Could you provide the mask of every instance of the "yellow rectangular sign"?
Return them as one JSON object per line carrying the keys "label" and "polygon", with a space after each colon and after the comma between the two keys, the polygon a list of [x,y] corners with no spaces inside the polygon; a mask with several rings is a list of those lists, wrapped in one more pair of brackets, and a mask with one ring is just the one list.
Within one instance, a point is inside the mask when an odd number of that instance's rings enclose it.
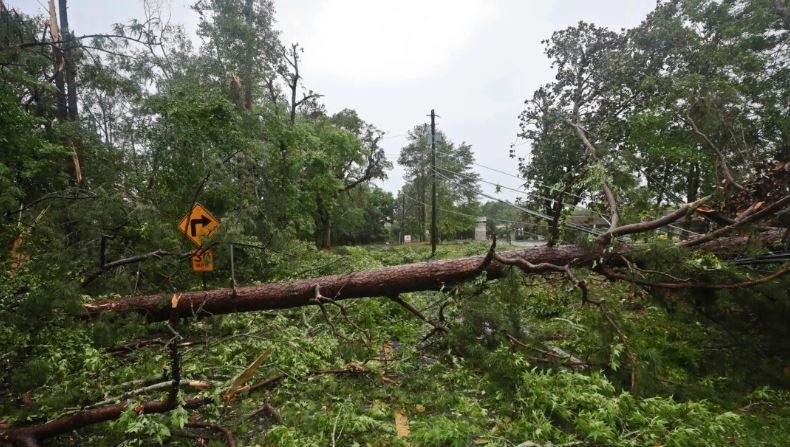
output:
{"label": "yellow rectangular sign", "polygon": [[209,272],[214,270],[213,258],[213,254],[212,250],[207,250],[201,253],[199,249],[193,252],[192,261],[192,270],[196,272]]}
{"label": "yellow rectangular sign", "polygon": [[219,226],[219,220],[203,206],[199,203],[195,203],[191,211],[184,216],[179,222],[178,227],[192,242],[199,246],[202,245],[202,237],[210,237]]}

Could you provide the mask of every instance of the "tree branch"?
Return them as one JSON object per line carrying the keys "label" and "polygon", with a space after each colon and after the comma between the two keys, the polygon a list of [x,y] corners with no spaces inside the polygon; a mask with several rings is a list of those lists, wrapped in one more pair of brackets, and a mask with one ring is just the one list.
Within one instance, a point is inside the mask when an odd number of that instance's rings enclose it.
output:
{"label": "tree branch", "polygon": [[[124,35],[112,34],[91,34],[87,35],[83,35],[78,37],[70,37],[75,41],[93,38],[98,38],[121,39],[143,44],[148,46],[153,45],[161,45],[161,43],[154,41],[148,41]],[[17,48],[23,48],[39,46],[52,46],[59,45],[70,42],[67,40],[59,39],[61,40],[26,42],[14,45],[7,46],[6,49]]]}
{"label": "tree branch", "polygon": [[[604,180],[602,186],[603,191],[610,209],[610,227],[608,231],[599,237],[599,241],[605,244],[609,244],[611,237],[606,235],[610,233],[619,226],[619,214],[617,202],[614,194],[610,188],[608,182]],[[589,140],[584,129],[579,124],[566,119],[565,122],[569,125],[574,128],[576,132],[586,149],[591,159],[597,161],[596,149]]]}
{"label": "tree branch", "polygon": [[522,257],[512,258],[505,258],[494,252],[493,257],[497,262],[506,265],[511,265],[519,267],[522,271],[527,272],[553,271],[561,273],[581,291],[583,304],[588,302],[588,290],[586,281],[582,280],[577,280],[570,269],[570,263],[563,265],[558,265],[546,262],[534,264]]}
{"label": "tree branch", "polygon": [[740,190],[745,188],[737,182],[731,172],[722,152],[711,140],[708,136],[699,129],[695,121],[691,117],[687,111],[686,117],[696,134],[703,138],[704,140],[711,148],[715,153],[718,163],[722,170],[722,173],[726,180]]}
{"label": "tree branch", "polygon": [[505,334],[506,338],[508,339],[512,346],[519,346],[528,350],[537,352],[543,355],[545,359],[537,359],[533,358],[530,360],[536,360],[546,362],[551,362],[547,358],[555,359],[553,361],[567,367],[574,368],[586,368],[590,365],[586,362],[576,358],[572,354],[562,355],[558,354],[558,353],[532,346],[527,344],[510,334]]}
{"label": "tree branch", "polygon": [[706,196],[694,202],[686,204],[671,213],[651,221],[642,222],[624,225],[609,231],[602,236],[607,235],[611,238],[631,234],[649,231],[667,225],[680,219],[686,215],[691,210],[695,208],[710,198],[710,196]]}
{"label": "tree branch", "polygon": [[768,217],[781,209],[786,205],[790,203],[790,195],[787,195],[770,205],[755,213],[743,216],[730,225],[718,229],[698,238],[686,241],[680,245],[687,247],[691,247],[699,245],[703,243],[711,241],[728,233],[748,223],[755,222],[764,218]]}
{"label": "tree branch", "polygon": [[[212,315],[300,307],[316,304],[315,284],[320,284],[325,294],[333,297],[332,301],[359,298],[388,296],[392,294],[428,290],[441,290],[451,285],[474,279],[483,272],[479,269],[487,256],[480,255],[456,259],[415,263],[320,277],[243,287],[199,291],[181,292],[178,308],[180,318],[191,318],[197,315]],[[602,247],[581,247],[569,245],[554,247],[534,247],[529,249],[498,253],[497,257],[507,261],[508,265],[521,264],[530,271],[549,270],[565,273],[563,264],[578,265],[590,264],[604,255]],[[146,296],[131,296],[93,301],[82,305],[88,317],[107,312],[121,314],[134,312],[142,314],[150,321],[164,321],[170,317],[170,309],[165,306],[170,295],[155,294]],[[702,245],[698,248],[722,256],[741,252],[751,238],[738,236],[718,240]],[[495,259],[483,270],[489,279],[500,278],[506,274],[508,266]],[[772,230],[761,234],[761,240],[766,244],[773,244],[781,239],[782,230]],[[624,254],[633,249],[624,244],[617,247],[613,254]]]}
{"label": "tree branch", "polygon": [[302,104],[307,101],[311,99],[316,99],[322,97],[323,95],[315,93],[304,95],[303,93],[303,98],[295,102],[295,106],[293,107],[297,108]]}
{"label": "tree branch", "polygon": [[110,270],[126,265],[143,261],[154,258],[159,258],[169,256],[176,256],[180,258],[186,259],[192,256],[192,252],[188,252],[177,254],[160,249],[158,249],[152,252],[144,254],[121,259],[104,264],[96,271],[87,276],[81,284],[83,288],[92,282],[100,276]]}
{"label": "tree branch", "polygon": [[447,332],[448,330],[434,321],[427,318],[417,309],[398,295],[397,294],[388,296],[389,299],[403,307],[408,311],[414,315],[421,320],[430,325],[435,329],[442,332]]}
{"label": "tree branch", "polygon": [[221,425],[217,424],[211,423],[195,420],[191,420],[185,423],[185,427],[198,428],[203,428],[218,431],[225,437],[226,443],[228,447],[236,447],[236,441],[234,436],[230,429]]}
{"label": "tree branch", "polygon": [[[77,414],[61,417],[45,423],[35,425],[0,428],[0,441],[18,446],[39,446],[41,441],[74,431],[80,428],[119,418],[127,409],[129,402],[126,401],[119,403],[86,410]],[[178,402],[172,402],[168,399],[166,400],[148,401],[137,405],[134,409],[138,414],[146,413],[150,414],[167,412],[176,408]],[[194,409],[213,402],[212,397],[197,397],[184,400],[182,407],[190,409]]]}
{"label": "tree branch", "polygon": [[[126,392],[118,396],[111,397],[99,402],[94,403],[84,409],[90,409],[100,407],[111,404],[115,402],[124,401],[132,397],[151,392],[156,391],[171,389],[173,385],[172,381],[164,381]],[[179,387],[183,388],[187,387],[202,391],[220,385],[218,384],[202,380],[179,380]]]}

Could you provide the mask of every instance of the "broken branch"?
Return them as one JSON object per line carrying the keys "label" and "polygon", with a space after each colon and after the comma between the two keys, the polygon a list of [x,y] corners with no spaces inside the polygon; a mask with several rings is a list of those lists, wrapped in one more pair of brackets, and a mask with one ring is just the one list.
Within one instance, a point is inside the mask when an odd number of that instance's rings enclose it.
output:
{"label": "broken branch", "polygon": [[704,283],[682,282],[653,282],[632,277],[606,266],[602,266],[598,271],[610,280],[621,280],[644,286],[657,288],[670,289],[693,289],[722,290],[743,288],[750,287],[771,281],[782,276],[790,271],[790,265],[787,265],[766,276],[753,280],[744,281],[730,284]]}
{"label": "broken branch", "polygon": [[781,209],[790,202],[790,195],[787,195],[779,200],[757,212],[743,216],[730,225],[718,229],[698,238],[686,241],[680,245],[690,247],[699,245],[703,243],[711,241],[728,233],[746,224],[757,221],[770,216]]}
{"label": "broken branch", "polygon": [[435,329],[442,332],[447,332],[447,328],[440,325],[434,321],[427,318],[417,309],[398,295],[392,295],[387,297],[394,302],[400,305],[421,320],[430,325]]}
{"label": "broken branch", "polygon": [[191,420],[185,423],[185,427],[196,428],[203,428],[218,431],[225,437],[226,443],[228,447],[236,447],[236,443],[235,438],[233,434],[230,429],[221,425],[217,424],[194,420]]}

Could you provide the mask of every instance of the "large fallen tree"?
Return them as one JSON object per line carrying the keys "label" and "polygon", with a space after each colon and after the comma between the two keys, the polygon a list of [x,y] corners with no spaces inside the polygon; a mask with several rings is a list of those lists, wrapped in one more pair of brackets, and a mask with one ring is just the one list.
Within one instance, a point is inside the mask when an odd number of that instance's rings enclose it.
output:
{"label": "large fallen tree", "polygon": [[[306,279],[245,287],[179,293],[178,312],[181,317],[201,316],[297,307],[318,303],[322,300],[340,300],[344,299],[396,295],[402,293],[429,290],[437,290],[471,279],[484,272],[492,279],[502,276],[506,266],[487,255],[482,255],[449,260],[440,260],[388,267]],[[170,317],[171,294],[156,294],[144,296],[132,296],[92,302],[85,306],[90,315],[111,312],[122,313],[137,312],[144,314],[149,321],[164,321]],[[559,265],[571,263],[578,264],[588,263],[601,256],[601,250],[586,250],[576,246],[564,246],[555,248],[539,247],[522,251],[510,251],[501,254],[508,259],[523,259],[528,261]]]}
{"label": "large fallen tree", "polygon": [[[597,270],[612,279],[627,279],[610,269],[619,264],[624,255],[633,250],[628,244],[619,244],[610,250],[605,250],[599,245],[588,247],[569,245],[554,247],[535,247],[530,249],[497,253],[492,249],[488,254],[457,259],[432,261],[353,272],[342,274],[253,286],[177,293],[177,313],[180,318],[318,305],[323,302],[366,297],[394,297],[401,293],[431,290],[441,290],[452,285],[473,279],[484,272],[489,280],[501,277],[510,264],[530,273],[556,271],[570,275],[569,266],[591,265],[596,260]],[[136,312],[145,315],[148,321],[164,321],[172,316],[172,293],[116,298],[92,302],[84,305],[89,315]],[[697,245],[695,249],[725,256],[742,251],[749,241],[749,236],[734,236],[718,239]],[[781,239],[782,230],[772,230],[759,235],[762,243],[770,245]],[[729,285],[674,283],[678,287],[725,288]]]}

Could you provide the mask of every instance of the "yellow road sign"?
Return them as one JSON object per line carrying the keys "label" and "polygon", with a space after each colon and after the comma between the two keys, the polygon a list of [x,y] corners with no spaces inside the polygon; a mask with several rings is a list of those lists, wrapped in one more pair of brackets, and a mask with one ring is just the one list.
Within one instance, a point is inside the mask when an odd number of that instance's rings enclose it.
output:
{"label": "yellow road sign", "polygon": [[178,227],[192,242],[199,246],[202,245],[202,237],[210,237],[219,226],[219,220],[199,203],[195,203],[191,211],[184,216],[179,222]]}
{"label": "yellow road sign", "polygon": [[213,254],[212,250],[207,250],[202,253],[201,254],[199,249],[197,249],[193,252],[192,261],[192,270],[196,272],[204,272],[213,271],[214,267],[213,262]]}

